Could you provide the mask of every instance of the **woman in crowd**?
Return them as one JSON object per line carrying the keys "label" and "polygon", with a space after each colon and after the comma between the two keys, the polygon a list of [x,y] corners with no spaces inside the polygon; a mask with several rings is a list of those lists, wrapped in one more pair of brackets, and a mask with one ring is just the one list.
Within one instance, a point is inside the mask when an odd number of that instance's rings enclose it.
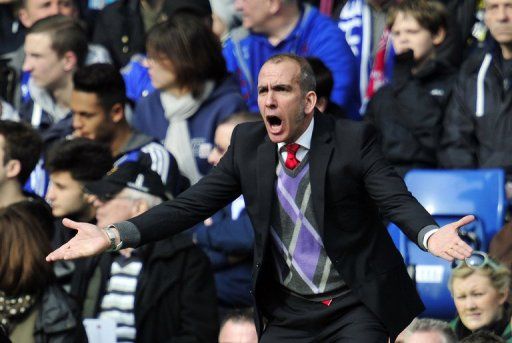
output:
{"label": "woman in crowd", "polygon": [[148,34],[147,44],[149,76],[156,91],[138,101],[132,123],[136,128],[147,134],[163,140],[167,149],[174,155],[183,174],[188,177],[192,184],[198,181],[210,168],[207,158],[213,145],[214,134],[217,124],[231,114],[245,109],[245,104],[235,80],[228,75],[219,40],[210,29],[196,16],[184,14],[170,17],[168,21],[154,26]]}
{"label": "woman in crowd", "polygon": [[49,235],[52,231],[53,227],[44,227],[46,222],[40,220],[31,213],[32,205],[30,201],[21,201],[0,210],[0,249],[1,253],[0,264],[0,323],[6,330],[12,342],[35,343],[87,342],[85,331],[80,319],[76,314],[76,309],[74,304],[65,292],[55,285],[55,279],[51,265],[45,261],[45,257],[51,250]]}
{"label": "woman in crowd", "polygon": [[470,257],[462,261],[457,261],[449,281],[449,288],[454,300],[458,314],[457,318],[452,321],[451,325],[460,340],[474,332],[485,330],[493,332],[503,338],[508,342],[512,342],[512,337],[510,324],[511,312],[508,301],[511,273],[507,267],[493,260],[484,252],[475,251]]}

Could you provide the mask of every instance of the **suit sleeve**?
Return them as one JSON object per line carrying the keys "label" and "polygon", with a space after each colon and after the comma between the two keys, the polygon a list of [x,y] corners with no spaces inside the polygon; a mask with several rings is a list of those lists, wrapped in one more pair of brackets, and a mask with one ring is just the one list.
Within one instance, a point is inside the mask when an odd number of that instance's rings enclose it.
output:
{"label": "suit sleeve", "polygon": [[[241,189],[238,171],[235,164],[235,142],[238,130],[234,129],[230,146],[226,153],[217,166],[197,183],[181,194],[174,200],[165,202],[138,216],[129,220],[136,228],[139,234],[137,241],[130,242],[128,246],[140,245],[169,237],[187,229],[211,216],[216,212],[230,203],[241,194]],[[120,227],[120,235],[124,242],[123,228]]]}
{"label": "suit sleeve", "polygon": [[426,227],[431,226],[438,226],[432,217],[418,202],[407,189],[405,184],[402,179],[389,164],[382,155],[380,147],[376,141],[376,135],[374,127],[369,125],[365,125],[363,130],[361,142],[361,152],[362,170],[365,187],[371,198],[375,201],[384,217],[395,223],[408,237],[411,241],[416,242],[422,249],[424,245],[418,242],[420,232]]}

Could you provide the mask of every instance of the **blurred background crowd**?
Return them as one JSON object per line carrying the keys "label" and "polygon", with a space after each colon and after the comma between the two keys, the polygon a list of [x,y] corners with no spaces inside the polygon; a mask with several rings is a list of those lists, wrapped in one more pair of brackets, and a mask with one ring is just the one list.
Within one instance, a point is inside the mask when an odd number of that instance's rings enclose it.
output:
{"label": "blurred background crowd", "polygon": [[[116,342],[257,342],[252,315],[251,273],[254,235],[242,196],[206,221],[175,237],[136,249],[126,249],[86,259],[48,264],[44,256],[74,236],[62,223],[63,217],[104,226],[128,219],[178,195],[213,169],[228,148],[232,131],[240,123],[260,120],[257,102],[258,71],[269,57],[284,52],[307,57],[317,78],[318,115],[333,115],[341,120],[367,121],[375,125],[384,155],[402,177],[423,168],[441,173],[494,170],[500,176],[498,186],[487,203],[499,218],[490,224],[477,215],[477,224],[463,232],[476,250],[470,258],[450,264],[415,259],[401,237],[393,237],[427,306],[426,318],[414,320],[396,342],[512,342],[509,295],[512,260],[512,224],[507,224],[507,211],[512,187],[512,0],[14,0],[0,0],[0,333],[13,342],[86,342],[93,334],[83,319],[94,319],[103,324],[112,323]],[[442,289],[446,296],[421,293],[420,283],[431,290]],[[479,195],[464,194],[459,201],[470,201]]]}

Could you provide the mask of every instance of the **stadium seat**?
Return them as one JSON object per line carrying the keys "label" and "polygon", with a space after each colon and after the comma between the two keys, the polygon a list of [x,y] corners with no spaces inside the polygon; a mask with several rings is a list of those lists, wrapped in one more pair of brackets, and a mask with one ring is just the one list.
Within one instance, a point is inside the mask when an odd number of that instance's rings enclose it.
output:
{"label": "stadium seat", "polygon": [[[487,251],[491,238],[503,227],[507,203],[505,195],[505,175],[502,169],[480,169],[478,170],[411,170],[405,177],[405,181],[410,191],[418,200],[434,217],[440,226],[457,220],[466,215],[473,214],[476,220],[462,228],[461,232],[466,241],[476,249]],[[389,224],[388,229],[396,245],[400,251],[422,299],[426,306],[426,310],[422,316],[444,319],[452,319],[455,315],[455,308],[447,287],[447,283],[451,272],[451,263],[445,261],[419,249],[416,244],[410,241],[394,224]]]}

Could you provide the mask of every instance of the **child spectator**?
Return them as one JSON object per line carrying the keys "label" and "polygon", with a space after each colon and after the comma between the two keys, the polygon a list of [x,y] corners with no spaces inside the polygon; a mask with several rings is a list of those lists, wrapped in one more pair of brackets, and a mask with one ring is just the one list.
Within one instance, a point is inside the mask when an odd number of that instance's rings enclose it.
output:
{"label": "child spectator", "polygon": [[438,164],[438,154],[444,111],[451,89],[454,77],[454,71],[442,61],[436,59],[436,49],[443,41],[446,35],[447,23],[447,15],[445,7],[440,2],[423,0],[405,0],[390,9],[388,20],[388,27],[391,31],[392,43],[397,55],[393,80],[377,92],[368,105],[365,118],[374,123],[380,133],[384,155],[401,175],[413,168],[436,168]]}

